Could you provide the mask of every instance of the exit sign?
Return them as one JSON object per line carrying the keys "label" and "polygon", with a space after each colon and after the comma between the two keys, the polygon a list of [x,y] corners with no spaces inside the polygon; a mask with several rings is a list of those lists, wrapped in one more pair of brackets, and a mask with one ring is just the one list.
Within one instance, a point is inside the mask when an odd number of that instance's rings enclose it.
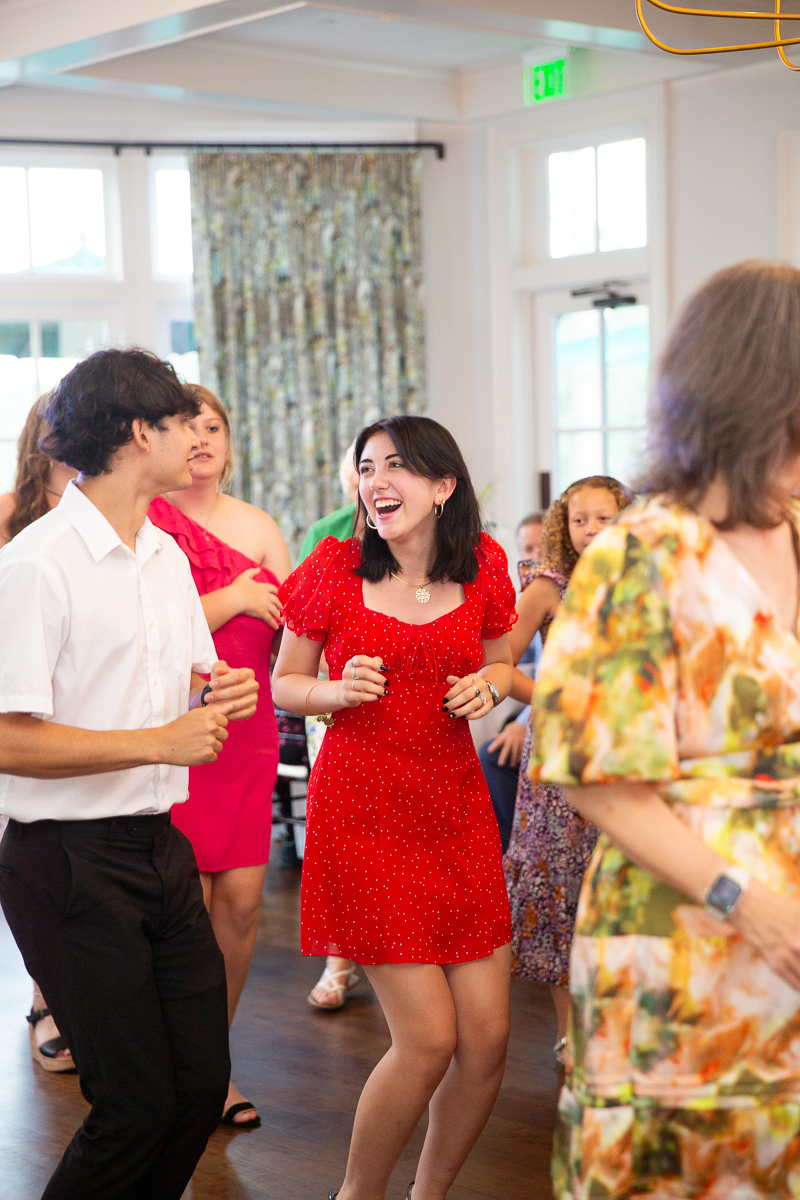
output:
{"label": "exit sign", "polygon": [[524,64],[523,72],[523,93],[524,105],[528,107],[543,101],[566,96],[565,81],[566,57],[560,57],[551,61]]}

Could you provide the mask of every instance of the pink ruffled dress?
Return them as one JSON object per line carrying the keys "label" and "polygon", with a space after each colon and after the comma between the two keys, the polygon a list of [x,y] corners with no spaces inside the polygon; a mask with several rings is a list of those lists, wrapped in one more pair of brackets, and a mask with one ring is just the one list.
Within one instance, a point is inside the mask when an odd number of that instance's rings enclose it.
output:
{"label": "pink ruffled dress", "polygon": [[[272,822],[272,798],[278,767],[278,733],[270,686],[270,664],[274,631],[263,621],[240,613],[212,634],[218,657],[232,667],[252,667],[260,684],[256,714],[247,720],[229,723],[228,738],[216,762],[189,768],[189,797],[184,804],[172,806],[172,822],[191,840],[200,871],[211,872],[264,864],[269,860]],[[259,565],[209,532],[161,497],[152,502],[148,514],[152,523],[172,536],[187,556],[200,596],[230,585],[244,571]],[[277,585],[277,578],[263,567],[255,580]]]}

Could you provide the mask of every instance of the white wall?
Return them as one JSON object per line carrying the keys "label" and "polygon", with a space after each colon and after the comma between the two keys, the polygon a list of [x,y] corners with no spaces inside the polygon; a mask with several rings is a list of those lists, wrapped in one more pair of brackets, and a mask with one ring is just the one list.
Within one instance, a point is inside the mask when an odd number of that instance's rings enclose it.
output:
{"label": "white wall", "polygon": [[[661,158],[657,219],[662,227],[649,259],[651,297],[655,295],[654,356],[661,346],[670,315],[693,288],[719,267],[750,257],[778,258],[791,240],[779,217],[793,208],[785,193],[793,176],[800,191],[800,87],[796,76],[776,60],[736,60],[737,65],[721,71],[717,65],[694,76],[632,86],[465,125],[421,126],[421,136],[445,140],[449,156],[444,164],[430,162],[425,175],[425,235],[428,288],[429,360],[431,413],[450,427],[462,445],[479,486],[498,477],[501,481],[489,509],[509,550],[514,523],[526,508],[535,506],[535,396],[526,380],[519,342],[529,335],[518,323],[511,230],[514,203],[514,147],[546,137],[553,128],[592,131],[609,119],[634,122],[660,110],[657,152]],[[795,167],[781,170],[781,143],[790,143],[795,132]],[[800,253],[800,195],[793,197],[799,224],[792,241]]]}

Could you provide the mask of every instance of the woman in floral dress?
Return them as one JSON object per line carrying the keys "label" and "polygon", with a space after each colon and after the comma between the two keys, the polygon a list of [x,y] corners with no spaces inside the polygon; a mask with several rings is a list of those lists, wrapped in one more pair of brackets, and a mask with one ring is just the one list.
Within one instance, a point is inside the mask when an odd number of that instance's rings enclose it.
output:
{"label": "woman in floral dress", "polygon": [[[569,1006],[568,969],[571,940],[581,882],[599,832],[568,803],[560,786],[531,783],[526,772],[531,752],[531,728],[529,724],[523,748],[511,841],[504,862],[513,926],[512,975],[549,984],[556,1009],[559,1030],[555,1051],[560,1060],[565,1046]],[[541,549],[543,564],[519,563],[522,594],[518,603],[518,622],[509,637],[515,663],[538,631],[544,642],[579,555],[630,500],[619,481],[603,475],[576,480],[550,507],[543,524]],[[514,695],[517,699],[530,701],[532,681],[516,671]]]}
{"label": "woman in floral dress", "polygon": [[647,483],[650,498],[635,503],[596,539],[579,563],[547,642],[534,699],[535,745],[534,778],[563,785],[575,806],[603,830],[583,884],[571,957],[572,1033],[554,1162],[555,1191],[560,1200],[592,1197],[727,1200],[789,1200],[800,1196],[800,640],[798,574],[800,463],[800,272],[787,266],[750,262],[720,271],[690,299],[668,342],[657,382]]}

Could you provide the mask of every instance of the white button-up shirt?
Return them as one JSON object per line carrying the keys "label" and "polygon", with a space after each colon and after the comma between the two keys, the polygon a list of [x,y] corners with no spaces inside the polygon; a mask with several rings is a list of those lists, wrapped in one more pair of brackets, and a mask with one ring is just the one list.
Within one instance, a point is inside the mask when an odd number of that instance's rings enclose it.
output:
{"label": "white button-up shirt", "polygon": [[[69,483],[58,506],[17,535],[0,553],[0,712],[29,713],[63,725],[95,730],[133,730],[165,725],[188,710],[191,670],[207,674],[217,656],[186,557],[171,537],[146,521],[136,537],[136,552],[124,545],[108,521],[74,483]],[[0,812],[21,821],[83,819],[162,812],[187,798],[189,768],[160,765],[57,780],[0,775]]]}

